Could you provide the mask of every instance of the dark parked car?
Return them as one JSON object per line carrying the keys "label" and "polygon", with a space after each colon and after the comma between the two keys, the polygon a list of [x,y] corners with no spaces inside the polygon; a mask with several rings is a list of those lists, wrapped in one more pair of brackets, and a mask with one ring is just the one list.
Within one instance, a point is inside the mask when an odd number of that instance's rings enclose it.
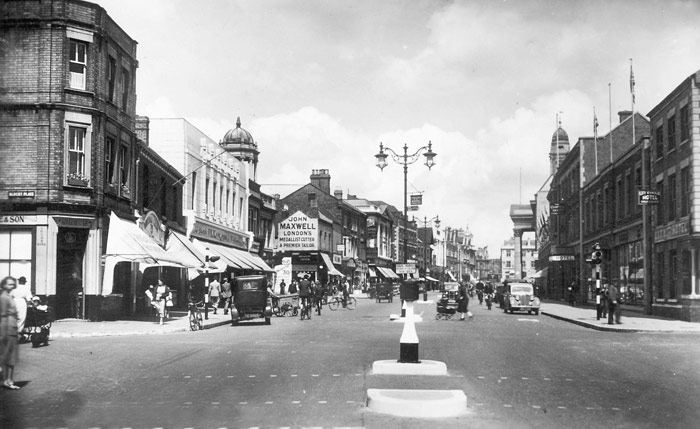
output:
{"label": "dark parked car", "polygon": [[381,302],[382,298],[383,299],[389,302],[393,302],[394,289],[394,285],[390,283],[377,283],[376,286],[376,294],[375,296],[376,302]]}
{"label": "dark parked car", "polygon": [[231,317],[232,325],[236,326],[240,320],[248,320],[258,318],[264,318],[267,325],[271,323],[272,310],[268,295],[267,286],[267,279],[263,274],[234,277],[232,288],[234,307],[231,311]]}

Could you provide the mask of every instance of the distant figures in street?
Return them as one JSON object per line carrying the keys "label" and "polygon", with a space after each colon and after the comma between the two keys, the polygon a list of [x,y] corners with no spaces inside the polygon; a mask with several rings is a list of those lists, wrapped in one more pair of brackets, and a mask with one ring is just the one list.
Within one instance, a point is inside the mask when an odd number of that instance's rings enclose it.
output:
{"label": "distant figures in street", "polygon": [[619,294],[620,296],[619,288],[614,281],[609,287],[607,295],[608,305],[608,324],[611,325],[615,323],[621,324],[620,305]]}

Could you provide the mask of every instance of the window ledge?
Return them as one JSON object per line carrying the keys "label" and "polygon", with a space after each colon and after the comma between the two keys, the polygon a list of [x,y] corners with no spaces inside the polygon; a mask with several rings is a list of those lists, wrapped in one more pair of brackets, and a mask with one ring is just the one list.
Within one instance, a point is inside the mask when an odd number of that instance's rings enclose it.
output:
{"label": "window ledge", "polygon": [[76,94],[89,96],[93,98],[95,97],[95,93],[94,92],[76,88],[69,87],[65,87],[65,91],[69,93],[74,93]]}
{"label": "window ledge", "polygon": [[90,186],[82,186],[76,185],[64,184],[63,187],[72,190],[79,190],[87,192],[91,192],[94,191],[94,188]]}

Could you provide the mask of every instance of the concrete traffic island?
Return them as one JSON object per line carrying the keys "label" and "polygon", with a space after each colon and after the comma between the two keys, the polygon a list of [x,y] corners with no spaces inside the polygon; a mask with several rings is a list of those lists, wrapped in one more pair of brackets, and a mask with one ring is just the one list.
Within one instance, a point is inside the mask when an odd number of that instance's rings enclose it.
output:
{"label": "concrete traffic island", "polygon": [[467,398],[463,391],[457,390],[381,389],[367,389],[367,406],[371,411],[402,417],[425,418],[436,418],[453,417],[465,414],[467,410]]}
{"label": "concrete traffic island", "polygon": [[423,375],[442,376],[447,375],[447,368],[444,362],[429,360],[422,360],[418,363],[405,363],[394,360],[381,360],[373,362],[372,374],[377,375]]}

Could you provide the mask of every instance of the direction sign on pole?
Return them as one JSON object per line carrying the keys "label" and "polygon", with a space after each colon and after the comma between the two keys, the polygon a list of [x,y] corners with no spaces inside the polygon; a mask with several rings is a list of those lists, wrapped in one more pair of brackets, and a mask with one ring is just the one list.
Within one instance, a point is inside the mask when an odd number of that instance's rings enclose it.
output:
{"label": "direction sign on pole", "polygon": [[416,268],[414,264],[402,264],[398,263],[397,265],[396,263],[396,273],[399,274],[409,274],[414,273],[416,272]]}
{"label": "direction sign on pole", "polygon": [[417,206],[422,205],[422,194],[413,194],[411,195],[410,196],[410,202],[411,206]]}

